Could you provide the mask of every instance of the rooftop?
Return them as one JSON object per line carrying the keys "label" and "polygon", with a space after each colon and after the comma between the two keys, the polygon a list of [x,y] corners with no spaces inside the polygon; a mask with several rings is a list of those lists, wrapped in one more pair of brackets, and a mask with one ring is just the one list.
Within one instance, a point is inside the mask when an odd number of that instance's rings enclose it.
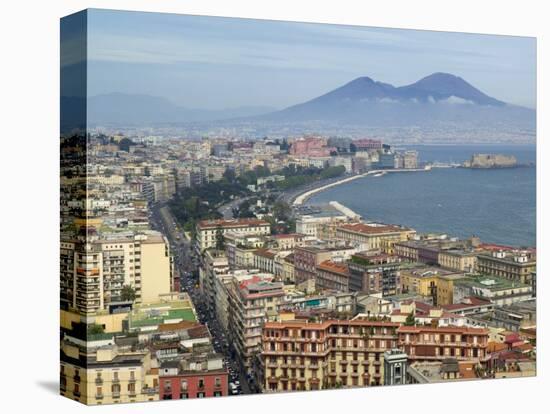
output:
{"label": "rooftop", "polygon": [[524,288],[529,286],[516,281],[514,281],[496,276],[478,275],[473,276],[469,276],[465,277],[460,280],[455,281],[455,284],[464,286],[475,287],[481,289],[488,289],[492,291],[503,290],[514,288]]}
{"label": "rooftop", "polygon": [[352,231],[353,232],[370,235],[382,234],[393,233],[399,233],[405,231],[412,231],[411,229],[394,225],[371,223],[358,223],[354,224],[347,224],[343,225],[338,228],[340,230]]}
{"label": "rooftop", "polygon": [[227,220],[223,219],[211,220],[203,220],[198,223],[198,228],[202,230],[207,229],[214,229],[219,227],[224,228],[234,228],[252,226],[270,226],[269,222],[262,220],[250,218],[244,218],[242,219],[237,219]]}
{"label": "rooftop", "polygon": [[345,263],[338,263],[334,262],[331,260],[327,260],[322,262],[316,267],[319,269],[333,273],[341,274],[342,275],[348,275],[349,273],[348,265]]}

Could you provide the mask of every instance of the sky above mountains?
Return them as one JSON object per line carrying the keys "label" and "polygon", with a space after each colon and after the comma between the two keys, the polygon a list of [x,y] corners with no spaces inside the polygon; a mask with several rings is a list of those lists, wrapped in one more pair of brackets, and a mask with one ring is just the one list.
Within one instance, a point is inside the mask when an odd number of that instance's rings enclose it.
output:
{"label": "sky above mountains", "polygon": [[[447,72],[462,77],[488,95],[509,103],[534,108],[536,103],[536,42],[533,38],[438,32],[221,18],[150,13],[91,10],[88,15],[88,96],[117,92],[165,97],[180,106],[215,110],[247,106],[265,106],[282,108],[309,100],[360,76],[366,76],[398,86],[409,84],[431,72]],[[63,65],[79,63],[75,59],[65,59]]]}

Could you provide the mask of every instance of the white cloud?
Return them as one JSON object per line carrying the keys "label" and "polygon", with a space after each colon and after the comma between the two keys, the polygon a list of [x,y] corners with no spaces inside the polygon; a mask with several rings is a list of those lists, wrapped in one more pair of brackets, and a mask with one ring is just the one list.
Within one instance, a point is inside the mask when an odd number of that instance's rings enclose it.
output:
{"label": "white cloud", "polygon": [[441,101],[441,102],[449,104],[462,104],[460,105],[466,104],[470,105],[475,103],[473,101],[464,99],[453,95],[448,98],[444,100]]}

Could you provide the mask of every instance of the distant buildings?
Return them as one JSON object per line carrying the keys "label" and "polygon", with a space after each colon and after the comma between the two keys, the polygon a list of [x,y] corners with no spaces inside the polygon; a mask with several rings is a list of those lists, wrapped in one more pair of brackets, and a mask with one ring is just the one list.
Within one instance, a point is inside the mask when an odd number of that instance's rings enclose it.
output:
{"label": "distant buildings", "polygon": [[313,137],[305,137],[293,141],[289,150],[289,154],[293,156],[304,156],[325,157],[330,156],[331,152],[336,150],[335,148],[327,147],[327,138]]}

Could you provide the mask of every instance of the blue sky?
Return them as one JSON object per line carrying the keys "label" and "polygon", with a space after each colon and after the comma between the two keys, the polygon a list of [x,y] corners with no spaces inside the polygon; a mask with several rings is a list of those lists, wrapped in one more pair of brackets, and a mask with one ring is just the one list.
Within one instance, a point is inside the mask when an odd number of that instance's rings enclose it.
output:
{"label": "blue sky", "polygon": [[190,108],[219,109],[244,106],[265,106],[281,108],[305,101],[324,93],[360,76],[366,76],[398,86],[411,83],[434,72],[448,72],[462,77],[484,92],[502,101],[534,108],[536,103],[536,42],[534,38],[407,30],[301,23],[100,10],[91,9],[88,16],[88,94],[93,95],[114,92],[146,94],[168,98],[175,103]]}

